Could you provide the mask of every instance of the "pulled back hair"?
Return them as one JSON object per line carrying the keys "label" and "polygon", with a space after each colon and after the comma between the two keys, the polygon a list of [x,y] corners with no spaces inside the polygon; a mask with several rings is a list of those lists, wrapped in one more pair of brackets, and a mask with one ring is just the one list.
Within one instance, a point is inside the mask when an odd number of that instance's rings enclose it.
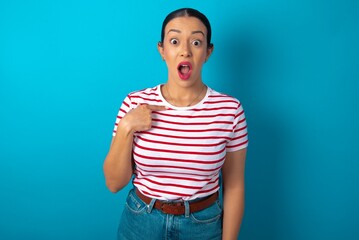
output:
{"label": "pulled back hair", "polygon": [[165,28],[168,23],[169,22],[173,19],[179,17],[194,17],[200,20],[205,26],[207,30],[207,48],[211,48],[214,46],[211,42],[211,28],[210,23],[207,17],[203,14],[197,10],[190,8],[183,8],[176,10],[168,14],[164,20],[162,25],[161,38],[160,44],[162,45],[163,43],[164,38],[165,34]]}

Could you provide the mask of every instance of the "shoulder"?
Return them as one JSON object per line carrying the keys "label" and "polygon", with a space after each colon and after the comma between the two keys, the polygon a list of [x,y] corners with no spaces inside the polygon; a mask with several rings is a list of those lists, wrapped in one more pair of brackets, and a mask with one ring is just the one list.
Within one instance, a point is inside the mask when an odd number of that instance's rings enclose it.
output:
{"label": "shoulder", "polygon": [[130,93],[126,96],[131,100],[132,103],[137,103],[137,104],[141,103],[152,104],[159,101],[159,96],[158,92],[159,92],[160,85],[157,85],[157,86],[149,88],[146,88],[141,90],[137,90]]}
{"label": "shoulder", "polygon": [[157,92],[160,86],[159,84],[158,86],[147,88],[139,90],[134,91],[129,93],[128,96],[131,97],[145,96],[148,95],[146,96],[154,95],[154,96],[159,94]]}
{"label": "shoulder", "polygon": [[227,94],[219,92],[213,89],[209,88],[208,103],[225,105],[228,106],[236,107],[236,108],[241,105],[240,101],[236,98]]}

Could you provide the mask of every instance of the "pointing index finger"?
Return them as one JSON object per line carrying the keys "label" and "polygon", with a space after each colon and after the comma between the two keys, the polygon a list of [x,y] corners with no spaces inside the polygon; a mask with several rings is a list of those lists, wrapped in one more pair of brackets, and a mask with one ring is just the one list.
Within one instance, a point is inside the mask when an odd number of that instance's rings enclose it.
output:
{"label": "pointing index finger", "polygon": [[167,110],[168,108],[168,107],[161,105],[147,105],[148,109],[150,109],[152,111],[160,111]]}

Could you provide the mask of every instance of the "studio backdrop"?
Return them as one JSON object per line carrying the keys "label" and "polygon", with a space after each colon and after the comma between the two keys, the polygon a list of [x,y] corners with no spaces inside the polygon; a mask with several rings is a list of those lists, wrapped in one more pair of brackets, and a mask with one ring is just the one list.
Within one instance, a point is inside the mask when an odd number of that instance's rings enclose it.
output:
{"label": "studio backdrop", "polygon": [[242,103],[246,113],[249,135],[249,144],[246,168],[246,208],[239,239],[262,240],[359,239],[359,177],[358,130],[359,30],[359,1],[353,0],[304,0],[289,1],[283,0],[159,1],[71,0],[53,1],[0,0],[0,239],[8,240],[29,239],[115,239],[117,227],[129,186],[114,195],[106,188],[102,168],[110,144],[114,122],[122,100],[130,92],[167,82],[167,68],[156,49],[163,19],[170,11],[184,7],[196,8],[207,15],[212,24],[214,49],[213,55],[204,66],[203,80],[210,87],[238,98]]}

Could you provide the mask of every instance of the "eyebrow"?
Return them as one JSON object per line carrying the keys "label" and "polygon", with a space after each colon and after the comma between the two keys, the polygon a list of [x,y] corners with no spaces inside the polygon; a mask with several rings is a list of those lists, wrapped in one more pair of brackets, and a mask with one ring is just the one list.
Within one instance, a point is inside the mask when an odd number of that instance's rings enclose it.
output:
{"label": "eyebrow", "polygon": [[[192,31],[192,34],[197,34],[198,33],[203,35],[204,36],[206,35],[202,32],[204,31],[198,30],[194,31]],[[181,31],[177,29],[171,29],[166,33],[169,34],[167,33],[172,32],[181,33]]]}

